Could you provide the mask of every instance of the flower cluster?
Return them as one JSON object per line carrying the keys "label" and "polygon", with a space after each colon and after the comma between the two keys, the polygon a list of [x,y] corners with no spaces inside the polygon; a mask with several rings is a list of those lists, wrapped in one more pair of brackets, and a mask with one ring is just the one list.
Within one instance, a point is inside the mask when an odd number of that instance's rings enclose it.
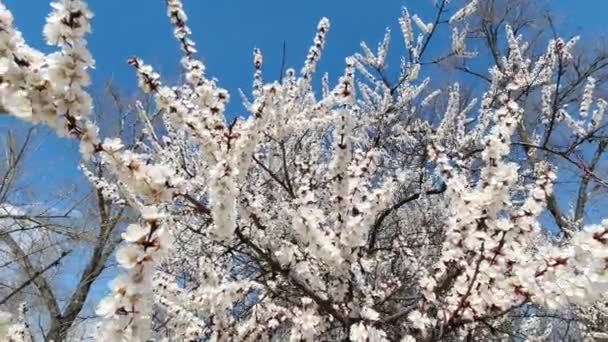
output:
{"label": "flower cluster", "polygon": [[112,281],[110,294],[99,303],[96,313],[105,319],[104,323],[99,328],[98,338],[102,340],[119,340],[123,338],[135,340],[141,340],[146,338],[148,329],[145,323],[150,319],[152,310],[151,304],[148,299],[152,292],[152,279],[154,272],[153,265],[162,257],[170,243],[170,235],[163,223],[163,216],[155,207],[146,207],[141,209],[144,224],[130,224],[122,235],[127,244],[116,251],[116,258],[119,264],[126,272],[120,275]]}
{"label": "flower cluster", "polygon": [[26,308],[23,303],[20,307],[18,317],[14,317],[10,313],[2,312],[0,310],[0,337],[2,341],[13,342],[29,342],[33,341],[32,337],[30,334],[28,325],[25,319],[25,314]]}

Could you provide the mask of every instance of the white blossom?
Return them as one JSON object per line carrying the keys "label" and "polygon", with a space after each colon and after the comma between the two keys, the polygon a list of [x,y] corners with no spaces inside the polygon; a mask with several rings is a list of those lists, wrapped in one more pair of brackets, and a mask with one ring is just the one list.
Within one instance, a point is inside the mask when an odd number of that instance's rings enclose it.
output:
{"label": "white blossom", "polygon": [[462,20],[469,16],[477,10],[477,4],[478,0],[471,0],[469,3],[462,8],[457,11],[450,17],[449,22],[451,24]]}

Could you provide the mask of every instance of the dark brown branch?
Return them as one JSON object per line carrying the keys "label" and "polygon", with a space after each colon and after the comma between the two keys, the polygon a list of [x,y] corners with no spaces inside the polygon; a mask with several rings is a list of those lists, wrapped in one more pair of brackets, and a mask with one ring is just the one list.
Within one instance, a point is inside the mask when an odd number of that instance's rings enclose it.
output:
{"label": "dark brown branch", "polygon": [[588,167],[588,171],[583,174],[579,188],[576,204],[574,215],[574,221],[577,222],[583,218],[583,216],[588,197],[588,186],[591,179],[594,171],[602,155],[606,149],[608,145],[608,140],[600,142],[596,150]]}
{"label": "dark brown branch", "polygon": [[[368,250],[373,254],[374,249],[378,236],[379,231],[384,220],[393,212],[399,209],[403,206],[410,202],[414,201],[420,198],[421,193],[417,193],[410,196],[403,198],[398,201],[392,206],[386,209],[379,214],[374,223],[370,231],[370,237],[368,246]],[[440,187],[436,189],[431,189],[424,194],[428,195],[441,194],[448,188],[443,182]]]}
{"label": "dark brown branch", "polygon": [[0,305],[4,305],[8,300],[28,286],[32,283],[37,281],[38,277],[39,277],[44,273],[53,267],[59,265],[60,261],[65,257],[71,253],[71,251],[63,251],[60,256],[51,263],[45,267],[41,270],[35,272],[30,275],[28,280],[27,280],[2,299],[0,301]]}

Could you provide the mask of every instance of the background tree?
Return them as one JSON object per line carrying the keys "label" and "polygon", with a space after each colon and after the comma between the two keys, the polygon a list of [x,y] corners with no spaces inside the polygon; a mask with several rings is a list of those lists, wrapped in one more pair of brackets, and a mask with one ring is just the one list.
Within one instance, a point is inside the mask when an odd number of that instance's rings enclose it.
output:
{"label": "background tree", "polygon": [[[27,173],[28,161],[39,147],[44,132],[30,128],[24,137],[15,137],[10,131],[6,132],[1,187],[2,219],[3,265],[2,282],[5,286],[0,302],[4,311],[17,312],[22,303],[27,303],[27,316],[31,327],[36,327],[35,336],[46,341],[61,341],[78,332],[77,326],[94,317],[90,304],[85,306],[92,287],[104,270],[112,266],[110,259],[120,240],[119,231],[125,220],[130,220],[128,210],[120,202],[116,203],[107,197],[101,189],[96,189],[85,182],[68,184],[58,195],[61,200],[50,200],[32,185],[32,181]],[[108,83],[106,89],[99,97],[97,104],[98,112],[107,111],[118,113],[118,117],[124,117],[130,108],[124,97],[112,84]],[[90,161],[81,166],[92,183],[111,181],[111,177],[102,181],[103,170],[98,162]],[[108,123],[104,129],[108,132],[127,137],[132,124],[121,118],[116,124]],[[61,276],[70,273],[67,281]],[[74,335],[73,339],[83,335]]]}

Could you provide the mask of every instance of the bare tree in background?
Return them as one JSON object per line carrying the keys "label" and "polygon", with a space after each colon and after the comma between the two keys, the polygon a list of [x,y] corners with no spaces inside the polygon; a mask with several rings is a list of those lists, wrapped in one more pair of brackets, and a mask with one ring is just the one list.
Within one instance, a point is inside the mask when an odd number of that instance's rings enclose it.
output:
{"label": "bare tree in background", "polygon": [[[41,194],[23,180],[29,157],[36,152],[37,133],[35,128],[29,128],[22,138],[8,131],[3,142],[2,168],[0,172],[0,244],[1,248],[0,283],[0,309],[10,308],[13,313],[21,303],[26,302],[31,318],[39,320],[35,330],[44,341],[63,341],[69,337],[72,329],[92,316],[91,312],[82,315],[91,288],[105,269],[111,265],[110,258],[120,240],[119,231],[122,224],[128,219],[129,211],[123,206],[112,203],[101,189],[92,188],[84,191],[73,191],[79,188],[91,188],[89,183],[66,185],[69,190],[61,192],[62,201],[51,201],[40,203]],[[106,88],[98,98],[99,120],[105,120],[102,110],[120,114],[120,121],[104,125],[107,131],[120,136],[132,136],[134,129],[126,117],[129,110],[128,100],[109,82]],[[72,275],[74,279],[69,280],[69,285],[56,281],[56,275],[74,271],[64,264],[71,256],[82,269]],[[94,161],[81,165],[87,170],[87,174],[94,182],[103,178],[103,168]],[[38,203],[34,209],[25,206],[19,206],[14,202]],[[27,199],[20,198],[27,193]]]}

